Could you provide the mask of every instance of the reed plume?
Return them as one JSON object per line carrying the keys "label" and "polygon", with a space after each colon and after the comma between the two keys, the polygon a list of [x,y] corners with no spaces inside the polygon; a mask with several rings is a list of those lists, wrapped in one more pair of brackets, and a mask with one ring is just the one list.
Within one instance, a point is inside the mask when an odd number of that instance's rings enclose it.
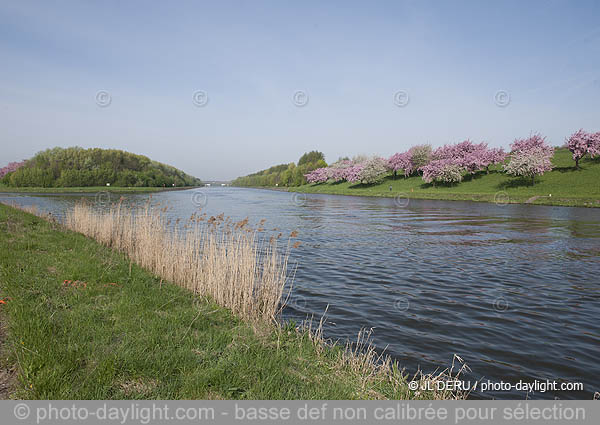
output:
{"label": "reed plume", "polygon": [[79,203],[66,213],[65,225],[70,229],[92,238],[107,246],[127,254],[132,261],[163,279],[184,287],[198,294],[211,297],[216,303],[227,308],[240,317],[251,320],[274,320],[280,312],[287,279],[288,252],[280,253],[275,240],[264,241],[259,239],[257,230],[250,227],[247,220],[235,223],[221,215],[205,219],[205,215],[194,214],[184,223],[178,219],[173,223],[165,216],[166,208],[153,207],[149,201],[145,207],[134,209],[125,206],[120,202],[111,208],[97,211],[89,204]]}

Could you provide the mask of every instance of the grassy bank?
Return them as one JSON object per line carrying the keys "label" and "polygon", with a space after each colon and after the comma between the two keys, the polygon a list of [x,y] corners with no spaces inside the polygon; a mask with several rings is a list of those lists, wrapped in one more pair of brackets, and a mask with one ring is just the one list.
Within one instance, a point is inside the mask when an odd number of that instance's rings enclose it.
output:
{"label": "grassy bank", "polygon": [[12,187],[0,185],[0,193],[46,193],[50,194],[61,193],[93,193],[100,192],[123,193],[149,193],[165,191],[169,191],[193,189],[194,187],[141,187],[110,187],[104,186],[82,187],[53,187],[49,188],[39,187]]}
{"label": "grassy bank", "polygon": [[373,352],[367,356],[354,355],[342,347],[325,346],[319,339],[290,325],[243,321],[207,297],[195,296],[185,288],[165,282],[138,266],[123,254],[38,217],[0,204],[0,298],[6,302],[0,305],[0,315],[5,332],[2,353],[3,370],[12,370],[11,397],[29,399],[117,399],[122,398],[157,399],[199,398],[323,399],[452,397],[452,394],[414,393],[408,389],[405,375],[396,367],[386,370],[374,367]]}
{"label": "grassy bank", "polygon": [[416,199],[460,200],[481,202],[520,203],[567,206],[600,207],[600,159],[584,159],[581,163],[581,169],[576,170],[570,152],[565,149],[557,149],[553,160],[554,170],[536,178],[536,183],[532,186],[528,180],[511,177],[500,171],[500,167],[492,168],[489,174],[481,173],[474,176],[467,176],[462,183],[452,186],[434,186],[427,184],[418,176],[407,178],[399,176],[395,179],[391,176],[386,177],[382,183],[371,185],[353,184],[348,182],[312,184],[288,188],[289,191],[345,195],[391,197],[401,196]]}

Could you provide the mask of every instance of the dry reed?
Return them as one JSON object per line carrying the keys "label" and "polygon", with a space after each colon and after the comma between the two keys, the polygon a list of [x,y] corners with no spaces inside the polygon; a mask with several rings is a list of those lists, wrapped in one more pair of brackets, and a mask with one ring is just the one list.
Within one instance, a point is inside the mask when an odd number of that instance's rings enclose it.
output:
{"label": "dry reed", "polygon": [[[373,389],[378,387],[377,383],[386,382],[392,385],[397,398],[406,399],[412,399],[429,398],[439,400],[453,399],[458,400],[466,399],[470,395],[470,391],[464,390],[454,390],[450,384],[459,380],[462,375],[471,370],[461,357],[455,354],[450,367],[429,373],[425,373],[419,370],[411,376],[384,350],[378,352],[372,338],[373,329],[363,329],[359,331],[355,342],[347,341],[343,349],[339,352],[335,364],[337,368],[347,371],[358,377],[363,394],[369,397],[381,398]],[[313,328],[314,316],[304,322],[296,329],[310,338],[317,352],[321,353],[328,347],[338,346],[338,342],[324,338],[323,327],[326,320],[328,305],[317,326]],[[416,382],[416,390],[409,389],[408,382]]]}
{"label": "dry reed", "polygon": [[94,239],[107,246],[126,253],[132,261],[163,279],[184,287],[200,295],[210,296],[216,303],[227,308],[240,317],[250,320],[274,320],[280,311],[285,287],[288,280],[287,271],[288,252],[279,253],[276,241],[262,241],[258,239],[257,231],[247,225],[247,220],[235,223],[222,215],[205,219],[205,215],[194,214],[186,221],[176,220],[173,225],[164,213],[168,209],[152,206],[149,201],[144,208],[132,209],[120,203],[110,208],[98,212],[89,204],[79,203],[66,213],[65,227]]}

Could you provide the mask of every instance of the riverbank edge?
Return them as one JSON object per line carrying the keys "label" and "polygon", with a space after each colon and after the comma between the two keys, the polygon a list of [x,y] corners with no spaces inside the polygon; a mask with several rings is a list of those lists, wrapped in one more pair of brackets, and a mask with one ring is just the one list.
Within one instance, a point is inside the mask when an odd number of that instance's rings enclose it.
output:
{"label": "riverbank edge", "polygon": [[38,194],[50,195],[54,194],[73,193],[99,193],[103,192],[118,193],[153,193],[169,191],[177,191],[195,189],[201,188],[202,186],[172,187],[112,187],[104,186],[82,187],[45,188],[39,187],[23,187],[15,188],[3,186],[0,186],[0,194],[29,194],[33,195]]}
{"label": "riverbank edge", "polygon": [[415,192],[403,192],[393,191],[389,192],[369,193],[360,192],[356,193],[340,193],[339,191],[329,190],[324,185],[304,185],[297,187],[275,187],[265,186],[257,187],[233,186],[233,187],[276,191],[294,193],[301,193],[318,194],[342,196],[351,196],[377,198],[397,198],[400,205],[407,206],[410,199],[427,200],[454,201],[486,203],[493,203],[500,206],[511,205],[530,205],[570,207],[600,208],[600,200],[593,198],[574,198],[539,196],[528,197],[506,196],[504,191],[492,194],[471,193],[469,194],[455,193],[441,194],[430,194]]}
{"label": "riverbank edge", "polygon": [[[114,398],[230,398],[294,399],[387,398],[411,399],[454,398],[451,394],[411,391],[404,371],[396,369],[390,374],[377,377],[363,371],[350,359],[343,360],[348,354],[339,346],[325,345],[323,340],[307,330],[289,323],[260,326],[244,322],[233,316],[228,310],[175,285],[166,283],[129,261],[126,256],[53,222],[0,203],[0,246],[7,255],[0,260],[3,270],[0,290],[2,326],[7,329],[2,351],[2,368],[16,371],[15,384],[9,394],[11,398],[31,399]],[[196,352],[206,346],[206,336],[222,342],[213,352],[203,353],[206,358],[198,364],[195,356],[190,362],[188,350]],[[142,318],[149,313],[154,327],[167,327],[168,331],[139,333]],[[138,335],[133,342],[114,334],[114,325],[125,334]],[[162,362],[148,364],[148,353],[158,352]],[[188,387],[208,379],[207,388],[191,391]],[[151,373],[156,368],[171,378],[168,382],[159,374]],[[208,378],[218,373],[217,385]],[[236,373],[234,366],[247,368]],[[180,376],[182,369],[191,376]],[[163,344],[156,345],[156,340],[162,338]],[[200,369],[196,375],[189,370]],[[93,371],[84,365],[94,365]]]}

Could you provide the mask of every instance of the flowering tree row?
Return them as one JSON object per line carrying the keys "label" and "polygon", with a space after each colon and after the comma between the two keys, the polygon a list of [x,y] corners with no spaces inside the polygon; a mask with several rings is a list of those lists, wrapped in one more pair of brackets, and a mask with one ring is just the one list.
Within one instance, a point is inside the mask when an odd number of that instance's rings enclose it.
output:
{"label": "flowering tree row", "polygon": [[489,166],[504,161],[505,155],[502,149],[488,148],[487,143],[474,144],[468,140],[459,144],[442,146],[433,151],[430,145],[420,145],[410,148],[407,152],[397,153],[386,159],[377,157],[369,158],[357,158],[353,160],[341,160],[327,167],[317,169],[306,175],[307,181],[313,183],[332,181],[346,181],[354,183],[375,183],[381,180],[391,171],[395,176],[399,171],[406,177],[419,173],[427,183],[438,181],[450,183],[461,181],[464,173],[473,173],[483,170],[488,170]]}
{"label": "flowering tree row", "polygon": [[[309,183],[335,182],[344,181],[369,184],[380,181],[391,171],[394,177],[400,172],[406,177],[420,174],[425,182],[434,184],[438,182],[451,184],[460,182],[467,175],[484,171],[489,174],[489,166],[503,163],[503,169],[508,175],[530,178],[533,185],[536,176],[541,175],[552,169],[553,148],[547,144],[545,138],[538,133],[527,138],[515,140],[511,145],[511,151],[508,155],[502,148],[491,148],[485,143],[474,143],[468,140],[455,144],[448,144],[433,150],[430,145],[413,146],[407,151],[395,154],[386,160],[378,157],[368,158],[362,157],[351,160],[341,160],[327,167],[317,169],[305,176]],[[581,129],[568,138],[566,146],[572,153],[577,169],[581,159],[587,155],[591,157],[600,156],[600,133],[589,133]]]}
{"label": "flowering tree row", "polygon": [[374,183],[382,179],[388,172],[386,160],[382,158],[375,157],[370,159],[364,158],[356,158],[352,160],[340,160],[330,165],[329,167],[319,168],[310,173],[305,175],[308,183],[325,182],[329,180],[334,182],[345,181],[356,183]]}

